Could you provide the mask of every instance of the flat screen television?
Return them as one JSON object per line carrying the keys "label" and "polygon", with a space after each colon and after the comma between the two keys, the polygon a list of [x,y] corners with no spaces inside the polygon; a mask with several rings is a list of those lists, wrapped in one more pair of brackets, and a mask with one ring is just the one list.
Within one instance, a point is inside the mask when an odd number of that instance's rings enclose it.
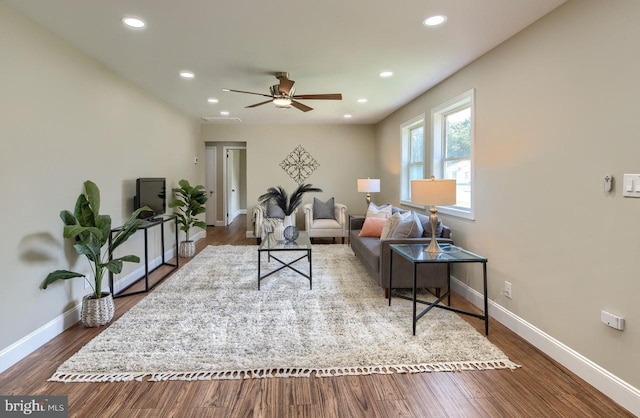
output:
{"label": "flat screen television", "polygon": [[138,209],[145,206],[151,207],[151,211],[144,211],[140,213],[140,218],[153,218],[166,212],[166,178],[138,178],[136,181],[136,195],[134,199],[134,209]]}

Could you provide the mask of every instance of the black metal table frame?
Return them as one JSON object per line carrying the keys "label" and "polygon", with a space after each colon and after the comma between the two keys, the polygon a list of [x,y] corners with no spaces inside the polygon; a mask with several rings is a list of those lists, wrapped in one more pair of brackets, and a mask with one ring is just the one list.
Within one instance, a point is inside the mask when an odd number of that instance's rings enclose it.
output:
{"label": "black metal table frame", "polygon": [[[487,279],[486,258],[479,256],[479,260],[441,260],[417,261],[407,257],[402,253],[395,250],[393,245],[391,245],[390,266],[390,271],[392,271],[394,252],[412,263],[413,267],[412,297],[410,298],[404,295],[392,292],[392,274],[389,275],[389,306],[391,306],[391,300],[393,296],[412,301],[413,305],[413,335],[416,335],[416,322],[433,308],[438,308],[478,318],[484,320],[485,324],[485,335],[488,335],[489,329],[488,302]],[[456,308],[451,306],[451,278],[450,271],[453,263],[483,263],[483,269],[484,313],[480,314]],[[435,301],[431,302],[418,299],[416,294],[417,280],[417,265],[427,263],[447,263],[447,289],[445,293],[440,295]],[[424,304],[428,306],[419,313],[417,313],[416,303]],[[447,305],[439,304],[447,296]]]}
{"label": "black metal table frame", "polygon": [[[310,290],[312,290],[312,249],[310,248],[269,249],[258,249],[258,290],[260,290],[260,282],[264,279],[272,275],[285,268],[288,268],[308,279],[310,283]],[[276,260],[282,265],[264,275],[261,275],[261,253],[266,251],[268,254],[268,262],[272,259]],[[284,251],[288,252],[297,251],[303,251],[307,253],[289,262],[285,262],[271,254],[271,252]],[[308,275],[294,267],[293,264],[305,258],[308,258],[309,264],[309,273]]]}
{"label": "black metal table frame", "polygon": [[[114,290],[114,282],[113,273],[109,272],[109,282],[113,297],[114,298],[129,296],[147,292],[151,290],[171,274],[179,268],[178,241],[178,229],[177,216],[172,215],[162,217],[162,219],[151,221],[148,224],[138,228],[138,230],[144,230],[144,248],[145,274],[117,293]],[[153,269],[149,270],[148,244],[148,229],[160,225],[161,234],[161,263]],[[165,260],[164,224],[174,219],[175,227],[175,251],[176,263],[170,263]],[[163,266],[169,266],[173,267],[162,276],[155,281],[150,287],[149,282],[149,274]],[[145,288],[142,290],[124,293],[128,289],[137,283],[144,278]],[[111,245],[113,233],[118,231],[122,228],[115,228],[111,230],[109,238],[109,245]]]}

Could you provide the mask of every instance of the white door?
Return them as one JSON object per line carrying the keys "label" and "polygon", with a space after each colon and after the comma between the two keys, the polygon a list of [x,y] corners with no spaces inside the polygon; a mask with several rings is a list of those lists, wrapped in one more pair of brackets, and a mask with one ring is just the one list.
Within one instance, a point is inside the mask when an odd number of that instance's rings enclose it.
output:
{"label": "white door", "polygon": [[239,184],[240,174],[239,172],[240,168],[240,161],[239,154],[240,150],[236,149],[228,149],[227,152],[226,171],[227,183],[227,224],[232,223],[235,218],[239,213],[240,203],[240,182]]}
{"label": "white door", "polygon": [[208,200],[205,205],[206,207],[206,212],[205,216],[207,225],[215,225],[217,219],[216,214],[217,200],[216,196],[217,176],[216,171],[217,165],[216,161],[217,151],[216,147],[205,147],[206,167],[206,176],[205,187],[207,191]]}

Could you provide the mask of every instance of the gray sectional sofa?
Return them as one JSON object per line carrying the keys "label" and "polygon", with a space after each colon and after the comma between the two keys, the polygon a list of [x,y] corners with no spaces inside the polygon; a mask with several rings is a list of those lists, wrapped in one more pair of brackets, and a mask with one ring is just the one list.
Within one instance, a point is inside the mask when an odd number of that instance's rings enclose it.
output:
{"label": "gray sectional sofa", "polygon": [[[414,238],[387,238],[363,237],[359,235],[365,220],[365,217],[351,217],[349,238],[351,247],[355,255],[360,261],[373,279],[388,292],[390,269],[390,244],[410,243],[417,243],[430,244],[431,229],[428,215],[417,214],[424,229],[423,237]],[[447,287],[447,265],[443,263],[433,264],[418,264],[417,277],[417,287],[441,289]],[[413,265],[407,260],[396,254],[393,259],[393,288],[412,288]],[[451,229],[439,223],[437,237],[438,242],[453,244]],[[401,209],[393,208],[394,212]]]}

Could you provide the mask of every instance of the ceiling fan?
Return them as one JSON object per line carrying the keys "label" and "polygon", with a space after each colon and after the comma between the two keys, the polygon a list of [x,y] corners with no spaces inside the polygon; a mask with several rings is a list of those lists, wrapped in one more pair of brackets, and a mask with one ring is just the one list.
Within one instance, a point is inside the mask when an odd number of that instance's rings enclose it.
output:
{"label": "ceiling fan", "polygon": [[268,97],[271,99],[262,102],[247,106],[245,108],[254,108],[272,102],[277,108],[289,108],[292,106],[304,112],[307,112],[314,109],[296,100],[342,100],[342,96],[340,93],[332,94],[313,94],[295,95],[294,80],[289,79],[289,73],[285,72],[276,72],[275,77],[279,80],[279,84],[275,84],[270,87],[270,94],[266,94],[230,89],[223,89],[226,91],[250,94]]}

